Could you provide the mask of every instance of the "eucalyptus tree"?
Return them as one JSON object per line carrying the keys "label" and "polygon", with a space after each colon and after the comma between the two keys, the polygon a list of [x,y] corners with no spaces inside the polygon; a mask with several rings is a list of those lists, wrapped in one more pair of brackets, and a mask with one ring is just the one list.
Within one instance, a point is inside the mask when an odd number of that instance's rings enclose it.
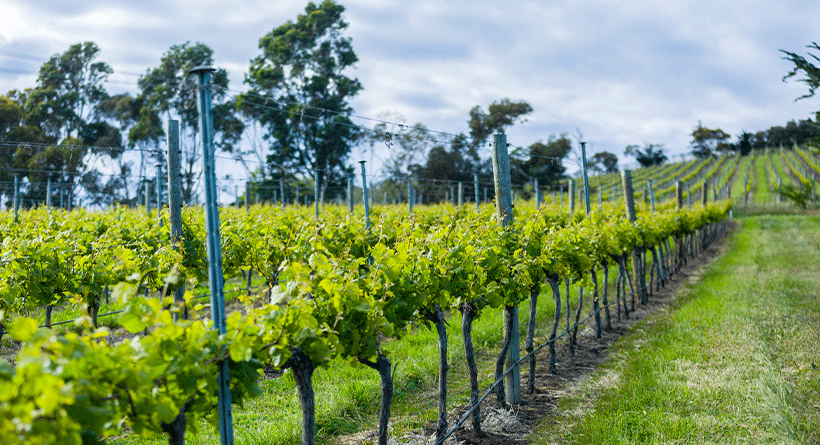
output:
{"label": "eucalyptus tree", "polygon": [[[668,158],[664,152],[665,148],[663,144],[645,143],[644,148],[643,149],[637,145],[630,145],[625,148],[624,154],[627,156],[634,156],[639,164],[644,168],[662,164],[668,160]],[[705,145],[701,145],[695,150],[702,150],[698,156],[709,157],[711,150]]]}
{"label": "eucalyptus tree", "polygon": [[348,25],[343,18],[344,7],[331,0],[326,0],[319,5],[308,3],[304,14],[274,29],[259,40],[261,54],[252,60],[246,80],[251,89],[238,97],[238,104],[244,112],[259,121],[264,129],[270,151],[266,159],[270,169],[291,175],[312,176],[317,169],[322,182],[340,184],[351,171],[345,166],[352,147],[361,136],[361,130],[350,120],[353,110],[348,101],[363,88],[359,81],[344,74],[358,61],[349,37],[342,36]]}
{"label": "eucalyptus tree", "polygon": [[[163,119],[177,118],[180,122],[180,142],[182,170],[182,190],[183,200],[189,203],[193,201],[201,172],[198,167],[198,130],[197,86],[195,78],[187,73],[196,66],[212,66],[214,62],[212,49],[204,43],[186,43],[172,46],[161,58],[159,66],[148,70],[138,81],[140,92],[138,99],[144,103],[136,122],[129,133],[129,140],[132,145],[152,146],[158,144],[162,132],[161,123]],[[226,69],[218,69],[212,74],[211,89],[213,104],[215,146],[221,150],[229,152],[233,151],[241,138],[244,126],[237,116],[235,103],[228,95],[228,75]],[[158,154],[156,161],[162,163],[162,156]]]}
{"label": "eucalyptus tree", "polygon": [[[119,134],[116,128],[104,121],[100,106],[109,96],[104,85],[108,77],[113,71],[107,63],[97,60],[100,50],[94,42],[88,41],[72,45],[63,53],[54,55],[40,67],[36,87],[25,92],[24,110],[29,124],[38,126],[51,141],[61,141],[61,146],[35,150],[28,160],[29,180],[36,183],[43,182],[47,177],[56,183],[61,183],[68,195],[69,203],[74,197],[78,178],[85,178],[82,182],[93,190],[99,185],[99,176],[91,174],[88,166],[94,157],[112,155],[109,145],[119,147]],[[38,196],[43,194],[39,188],[34,188]]]}
{"label": "eucalyptus tree", "polygon": [[113,70],[106,62],[95,61],[100,50],[94,42],[72,44],[65,53],[54,55],[40,68],[36,86],[27,97],[26,111],[30,119],[36,121],[46,133],[59,139],[70,137],[80,138],[84,126],[100,120],[99,104],[109,96],[103,85]]}
{"label": "eucalyptus tree", "polygon": [[[813,97],[820,86],[820,68],[813,63],[820,62],[820,57],[812,53],[808,53],[809,59],[796,53],[783,50],[779,50],[787,56],[782,58],[790,62],[794,65],[790,71],[783,77],[783,81],[793,77],[803,76],[802,78],[798,78],[797,81],[806,84],[809,89],[807,93],[795,100],[798,100]],[[820,50],[820,46],[815,42],[810,45],[806,45],[809,50]],[[816,114],[816,122],[820,122],[820,110]]]}

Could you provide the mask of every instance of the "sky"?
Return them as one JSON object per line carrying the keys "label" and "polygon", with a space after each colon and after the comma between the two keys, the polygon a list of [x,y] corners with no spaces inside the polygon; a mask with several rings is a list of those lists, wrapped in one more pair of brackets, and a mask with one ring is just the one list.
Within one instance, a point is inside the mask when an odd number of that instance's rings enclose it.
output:
{"label": "sky", "polygon": [[[528,101],[534,111],[525,121],[506,130],[510,144],[525,147],[554,135],[567,134],[573,141],[586,140],[588,155],[605,150],[620,156],[622,165],[635,162],[622,153],[628,144],[663,143],[668,155],[688,154],[692,130],[699,124],[722,129],[735,137],[742,131],[754,132],[812,116],[820,107],[820,97],[794,101],[808,90],[800,82],[781,80],[791,67],[780,49],[807,55],[806,45],[820,39],[820,2],[788,0],[778,2],[669,0],[571,1],[338,0],[346,9],[347,31],[360,62],[347,75],[358,78],[365,88],[351,102],[357,116],[410,124],[421,123],[431,129],[448,133],[468,133],[468,111],[477,105],[486,110],[491,103],[505,98]],[[215,67],[228,69],[232,90],[241,91],[250,60],[260,54],[258,39],[303,12],[307,2],[290,0],[247,1],[175,0],[112,1],[4,0],[0,7],[0,91],[34,87],[38,68],[52,55],[64,52],[71,44],[91,40],[101,48],[99,59],[115,69],[107,87],[110,93],[135,92],[137,76],[156,65],[171,45],[200,41],[214,48]],[[377,165],[389,155],[386,147],[367,153],[354,149],[351,164],[363,157]],[[371,128],[374,121],[354,117],[354,123]]]}

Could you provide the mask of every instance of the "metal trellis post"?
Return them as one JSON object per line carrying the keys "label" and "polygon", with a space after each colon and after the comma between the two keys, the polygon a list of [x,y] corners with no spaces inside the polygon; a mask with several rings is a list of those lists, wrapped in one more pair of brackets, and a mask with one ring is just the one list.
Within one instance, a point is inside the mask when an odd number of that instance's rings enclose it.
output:
{"label": "metal trellis post", "polygon": [[[214,326],[222,336],[226,331],[224,292],[224,282],[221,253],[214,153],[214,134],[211,91],[210,86],[211,74],[215,69],[208,67],[197,67],[188,72],[198,76],[198,90],[197,99],[200,117],[199,126],[203,150],[203,168],[205,188],[205,222],[207,234],[206,240],[209,268],[209,279],[211,298],[211,309]],[[228,361],[221,360],[218,378],[218,417],[221,445],[232,445],[234,441],[231,406],[231,396]]]}

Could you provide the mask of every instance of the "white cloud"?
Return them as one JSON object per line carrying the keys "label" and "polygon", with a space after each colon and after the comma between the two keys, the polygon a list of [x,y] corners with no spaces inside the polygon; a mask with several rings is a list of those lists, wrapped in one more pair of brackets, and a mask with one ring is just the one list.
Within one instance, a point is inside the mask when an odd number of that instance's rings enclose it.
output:
{"label": "white cloud", "polygon": [[[626,144],[648,142],[665,143],[672,152],[686,151],[690,133],[699,119],[709,127],[719,126],[734,136],[742,130],[755,131],[793,119],[806,118],[820,106],[817,100],[792,101],[806,91],[802,84],[780,82],[790,66],[781,59],[780,48],[800,52],[820,34],[820,4],[813,2],[706,2],[694,0],[648,1],[536,1],[444,0],[398,1],[340,0],[346,7],[347,32],[361,61],[352,73],[366,88],[353,101],[357,114],[374,117],[385,111],[400,111],[410,123],[422,122],[432,129],[466,133],[469,110],[506,97],[527,100],[536,110],[527,122],[509,130],[524,145],[549,137],[549,133],[573,133],[580,128],[595,147],[621,154]],[[240,89],[249,61],[258,54],[258,38],[304,11],[305,2],[238,1],[227,4],[213,0],[75,2],[47,1],[23,2],[11,0],[0,6],[0,49],[39,55],[43,60],[77,42],[91,40],[101,46],[101,59],[122,71],[140,73],[157,64],[170,45],[199,40],[214,48],[216,64],[231,71],[232,89]],[[12,88],[30,87],[32,78],[0,73],[0,80]],[[136,75],[117,75],[117,88],[129,88],[119,83],[135,82]],[[36,71],[36,62],[26,62],[29,69]]]}

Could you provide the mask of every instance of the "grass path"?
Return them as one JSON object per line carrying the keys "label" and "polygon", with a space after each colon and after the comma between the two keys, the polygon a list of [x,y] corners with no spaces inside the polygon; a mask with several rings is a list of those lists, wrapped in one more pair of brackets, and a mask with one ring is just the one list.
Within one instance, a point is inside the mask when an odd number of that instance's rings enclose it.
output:
{"label": "grass path", "polygon": [[705,271],[698,283],[682,289],[677,301],[668,310],[648,317],[617,344],[609,361],[589,379],[575,387],[560,405],[561,417],[546,421],[533,435],[533,443],[621,444],[644,443],[754,443],[807,444],[820,443],[820,295],[820,218],[808,216],[762,216],[742,220],[742,228],[729,239],[729,251]]}

